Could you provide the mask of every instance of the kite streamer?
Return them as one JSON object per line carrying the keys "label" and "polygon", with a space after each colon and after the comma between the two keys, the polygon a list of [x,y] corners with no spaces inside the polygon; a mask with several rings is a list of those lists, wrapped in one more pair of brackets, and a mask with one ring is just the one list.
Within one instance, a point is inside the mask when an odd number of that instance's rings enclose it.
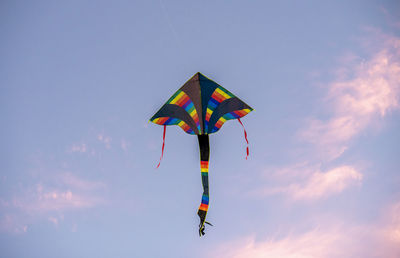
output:
{"label": "kite streamer", "polygon": [[158,164],[156,168],[160,168],[159,167],[161,163],[161,161],[163,157],[164,151],[165,141],[166,129],[166,125],[164,125],[163,136],[162,151],[160,159]]}
{"label": "kite streamer", "polygon": [[238,120],[241,125],[242,125],[244,132],[245,139],[247,143],[246,150],[247,155],[246,156],[246,161],[249,155],[249,142],[247,138],[247,133],[243,124],[240,119],[239,117]]}

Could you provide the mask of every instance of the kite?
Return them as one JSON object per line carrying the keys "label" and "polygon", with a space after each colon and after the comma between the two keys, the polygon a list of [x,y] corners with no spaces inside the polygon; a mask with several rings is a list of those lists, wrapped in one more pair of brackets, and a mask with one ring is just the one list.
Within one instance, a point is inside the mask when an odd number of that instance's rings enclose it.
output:
{"label": "kite", "polygon": [[201,202],[197,213],[200,219],[199,230],[200,237],[205,234],[205,224],[212,225],[206,219],[208,209],[209,201],[208,168],[209,158],[209,134],[216,133],[227,120],[237,119],[243,128],[247,146],[246,151],[247,153],[246,160],[249,154],[247,135],[246,131],[240,119],[253,110],[253,109],[230,92],[215,82],[200,73],[197,73],[183,85],[155,114],[150,120],[153,123],[164,126],[163,136],[162,153],[157,168],[159,167],[164,152],[166,125],[177,125],[183,129],[186,133],[193,135],[197,135],[199,144],[200,154],[200,163],[203,191]]}

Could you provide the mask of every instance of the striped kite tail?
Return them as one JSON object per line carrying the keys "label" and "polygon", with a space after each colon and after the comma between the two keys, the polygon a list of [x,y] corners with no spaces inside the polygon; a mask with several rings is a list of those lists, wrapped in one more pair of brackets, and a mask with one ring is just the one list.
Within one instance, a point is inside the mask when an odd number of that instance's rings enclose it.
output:
{"label": "striped kite tail", "polygon": [[203,193],[201,203],[197,213],[200,219],[199,230],[199,235],[201,236],[205,234],[204,229],[205,231],[205,223],[211,225],[211,224],[205,221],[208,209],[209,201],[209,196],[208,173],[209,151],[209,137],[207,133],[202,135],[198,135],[198,138],[200,150],[200,159],[201,173],[203,189]]}

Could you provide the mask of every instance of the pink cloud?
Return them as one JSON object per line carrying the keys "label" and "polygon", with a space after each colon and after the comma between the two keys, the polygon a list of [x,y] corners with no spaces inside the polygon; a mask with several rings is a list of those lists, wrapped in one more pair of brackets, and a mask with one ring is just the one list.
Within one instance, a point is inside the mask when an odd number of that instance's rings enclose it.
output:
{"label": "pink cloud", "polygon": [[63,211],[80,209],[92,207],[98,204],[102,203],[101,199],[87,194],[80,193],[76,191],[67,189],[67,190],[56,189],[46,190],[43,186],[39,185],[36,191],[29,191],[23,196],[17,197],[13,199],[13,207],[25,212],[32,213],[44,213],[52,211]]}
{"label": "pink cloud", "polygon": [[21,220],[17,218],[13,215],[9,214],[4,214],[0,219],[0,231],[13,233],[17,234],[26,233],[28,229],[28,225],[26,223],[19,221]]}
{"label": "pink cloud", "polygon": [[275,185],[280,184],[284,186],[276,186],[267,187],[262,190],[257,192],[258,195],[267,195],[283,194],[287,196],[292,200],[297,201],[303,200],[310,201],[321,199],[342,192],[348,188],[357,184],[361,183],[363,177],[361,173],[353,167],[349,166],[339,166],[324,172],[320,171],[318,167],[310,167],[307,165],[302,166],[297,166],[279,171],[272,177],[275,181]]}
{"label": "pink cloud", "polygon": [[69,148],[68,152],[74,152],[85,153],[88,149],[87,150],[87,145],[83,143],[81,144],[74,144]]}
{"label": "pink cloud", "polygon": [[59,219],[55,217],[52,217],[52,216],[47,219],[54,224],[56,226],[58,226],[59,222]]}
{"label": "pink cloud", "polygon": [[356,138],[362,131],[369,127],[379,125],[384,117],[391,111],[400,108],[400,39],[372,31],[373,36],[379,38],[380,42],[374,42],[374,46],[366,46],[373,53],[368,60],[363,60],[348,52],[342,59],[343,65],[337,69],[337,79],[329,83],[323,107],[330,115],[325,119],[311,118],[307,119],[307,126],[298,132],[298,138],[311,144],[309,153],[302,157],[303,163],[276,169],[268,172],[269,180],[274,185],[265,187],[255,193],[262,195],[284,194],[292,200],[316,200],[340,193],[349,188],[359,185],[364,177],[360,170],[349,164],[337,166],[327,171],[321,171],[318,164],[322,162],[326,164],[342,155],[349,147],[352,140]]}
{"label": "pink cloud", "polygon": [[85,180],[76,176],[71,173],[65,173],[60,176],[61,181],[67,186],[82,190],[94,190],[104,188],[107,186],[102,182],[98,181],[93,181]]}
{"label": "pink cloud", "polygon": [[272,238],[258,243],[253,236],[248,237],[241,239],[234,243],[225,244],[224,246],[220,247],[218,251],[213,254],[212,257],[249,258],[247,257],[258,258],[305,258],[344,257],[353,257],[348,255],[350,250],[344,250],[336,247],[344,242],[351,240],[350,236],[344,235],[337,232],[326,232],[319,230],[314,230],[300,235],[288,236],[282,239],[276,239]]}
{"label": "pink cloud", "polygon": [[122,150],[127,151],[128,148],[130,144],[124,139],[122,139],[121,142],[121,146]]}
{"label": "pink cloud", "polygon": [[33,187],[26,187],[18,192],[18,194],[9,200],[1,200],[0,205],[0,210],[3,216],[0,216],[0,230],[12,233],[23,233],[27,232],[28,226],[39,221],[46,220],[57,226],[64,220],[64,215],[73,212],[80,212],[86,209],[96,207],[105,203],[103,193],[106,188],[105,184],[101,182],[84,180],[70,173],[67,173],[52,179],[53,185],[45,184],[38,184]]}
{"label": "pink cloud", "polygon": [[274,258],[278,257],[283,258],[320,258],[337,257],[350,258],[363,257],[367,258],[378,257],[396,258],[400,256],[399,222],[399,209],[400,205],[396,203],[395,208],[389,209],[389,216],[393,219],[387,220],[384,212],[381,220],[374,221],[369,224],[359,224],[352,222],[347,223],[330,220],[323,223],[311,230],[300,233],[296,233],[292,232],[283,237],[271,237],[267,239],[257,241],[255,236],[251,235],[228,242],[219,245],[214,252],[210,252],[208,257],[253,258]]}
{"label": "pink cloud", "polygon": [[332,116],[326,120],[321,120],[313,118],[309,120],[309,125],[299,133],[299,137],[314,144],[321,153],[323,159],[332,160],[338,157],[348,148],[349,142],[368,126],[378,123],[378,119],[383,117],[390,111],[400,108],[399,96],[400,98],[400,39],[379,34],[383,42],[380,50],[376,51],[369,60],[363,61],[356,64],[353,61],[351,66],[346,65],[338,69],[338,75],[339,79],[330,84],[326,103],[330,104],[326,107],[332,111]]}
{"label": "pink cloud", "polygon": [[380,230],[381,235],[380,239],[382,239],[382,245],[386,245],[384,256],[389,258],[388,253],[396,252],[397,256],[395,257],[400,257],[400,202],[399,202],[392,205],[386,209],[383,217],[381,220],[382,227],[381,225]]}
{"label": "pink cloud", "polygon": [[104,143],[107,149],[110,149],[111,148],[111,144],[112,138],[103,134],[98,134],[97,138],[100,142]]}

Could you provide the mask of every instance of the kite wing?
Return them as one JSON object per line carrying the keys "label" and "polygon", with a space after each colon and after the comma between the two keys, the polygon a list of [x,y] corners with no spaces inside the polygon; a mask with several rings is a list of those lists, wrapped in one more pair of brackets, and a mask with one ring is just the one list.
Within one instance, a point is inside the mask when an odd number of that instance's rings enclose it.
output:
{"label": "kite wing", "polygon": [[224,88],[200,73],[197,73],[183,85],[160,109],[149,121],[161,125],[179,125],[186,133],[199,135],[204,134],[211,134],[217,132],[227,120],[240,118],[246,115],[253,110],[252,108]]}

